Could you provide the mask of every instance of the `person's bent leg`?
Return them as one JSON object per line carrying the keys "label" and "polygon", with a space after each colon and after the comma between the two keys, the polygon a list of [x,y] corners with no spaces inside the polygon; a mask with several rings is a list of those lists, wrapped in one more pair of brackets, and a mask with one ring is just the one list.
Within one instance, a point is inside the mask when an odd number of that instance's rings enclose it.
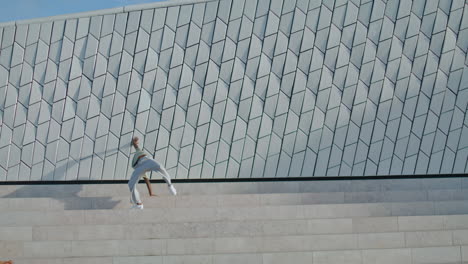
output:
{"label": "person's bent leg", "polygon": [[171,182],[171,178],[167,171],[166,171],[164,167],[157,163],[155,160],[147,158],[148,159],[143,162],[142,162],[141,166],[145,168],[156,172],[160,172],[163,176],[164,179],[168,185],[168,187],[170,191],[173,195],[177,195],[177,192],[175,188],[172,184]]}
{"label": "person's bent leg", "polygon": [[147,170],[152,170],[150,171],[158,172],[162,173],[166,182],[170,185],[171,183],[170,177],[166,170],[158,163],[155,160],[148,158],[145,157],[145,160],[146,161],[142,162],[141,166]]}

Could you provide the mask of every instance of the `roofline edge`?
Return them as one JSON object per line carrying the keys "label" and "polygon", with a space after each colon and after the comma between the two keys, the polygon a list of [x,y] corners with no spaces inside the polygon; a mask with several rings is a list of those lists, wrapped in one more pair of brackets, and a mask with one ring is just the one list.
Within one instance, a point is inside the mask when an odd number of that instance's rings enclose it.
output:
{"label": "roofline edge", "polygon": [[4,22],[0,22],[0,28],[2,28],[19,25],[32,24],[36,24],[56,21],[96,16],[103,15],[115,14],[127,12],[158,8],[177,6],[217,1],[220,0],[167,0],[165,1],[125,6],[106,9],[97,10],[75,13],[65,14],[53,16],[37,18]]}

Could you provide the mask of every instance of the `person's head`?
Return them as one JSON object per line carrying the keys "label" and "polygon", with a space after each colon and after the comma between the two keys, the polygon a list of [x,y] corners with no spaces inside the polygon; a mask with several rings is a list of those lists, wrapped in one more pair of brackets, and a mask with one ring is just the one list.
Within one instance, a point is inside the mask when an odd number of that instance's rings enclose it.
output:
{"label": "person's head", "polygon": [[139,138],[135,136],[135,138],[134,136],[132,140],[134,144],[138,144],[139,142]]}

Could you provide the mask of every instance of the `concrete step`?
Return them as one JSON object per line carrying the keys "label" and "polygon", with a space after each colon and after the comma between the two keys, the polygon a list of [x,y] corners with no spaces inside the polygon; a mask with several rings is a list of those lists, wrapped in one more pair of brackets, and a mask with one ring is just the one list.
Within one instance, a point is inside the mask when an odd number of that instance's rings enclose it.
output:
{"label": "concrete step", "polygon": [[[206,255],[186,255],[180,256],[176,255],[168,256],[107,257],[70,258],[38,259],[17,259],[14,264],[75,264],[79,263],[96,264],[125,264],[129,263],[158,264],[190,263],[219,264],[230,264],[235,263],[256,264],[261,263],[266,264],[291,263],[339,263],[362,264],[372,264],[389,263],[388,258],[394,258],[400,260],[400,263],[412,263],[412,250],[416,255],[428,252],[445,253],[448,251],[453,252],[457,250],[464,252],[468,249],[463,247],[410,249],[361,250],[343,251],[326,251],[304,252],[272,253],[240,254]],[[460,260],[463,258],[453,253],[449,260]],[[433,263],[431,262],[420,262],[418,263]]]}
{"label": "concrete step", "polygon": [[325,250],[289,252],[270,252],[248,253],[180,255],[148,256],[124,256],[102,257],[58,258],[19,258],[15,260],[15,264],[123,264],[131,263],[152,264],[172,264],[179,263],[202,264],[231,264],[235,263],[252,264],[278,264],[289,263],[300,264],[304,263],[325,264],[335,264],[339,263],[354,264],[409,264],[413,263],[426,264],[442,263],[446,264],[461,263],[466,263],[468,260],[468,246],[448,246],[444,247],[425,247],[378,249],[336,250]]}
{"label": "concrete step", "polygon": [[[190,195],[260,194],[269,193],[313,193],[336,192],[375,192],[398,191],[445,190],[457,190],[468,189],[468,178],[463,178],[440,178],[418,179],[391,179],[369,180],[315,181],[288,181],[266,182],[236,182],[214,183],[175,183],[179,196]],[[128,186],[124,184],[56,184],[52,185],[6,185],[0,186],[0,197],[7,198],[22,197],[26,198],[31,197],[52,197],[56,198],[75,197],[114,197],[124,195],[128,193]],[[153,187],[156,194],[167,195],[168,191],[166,185],[161,183],[154,183]],[[139,189],[142,193],[146,193],[144,184],[140,184]]]}
{"label": "concrete step", "polygon": [[206,237],[202,238],[139,239],[129,240],[97,240],[63,241],[16,241],[0,242],[0,255],[7,258],[57,258],[80,257],[95,257],[175,255],[253,253],[264,252],[303,252],[333,250],[387,249],[433,247],[453,247],[468,246],[468,230],[456,230],[450,231],[400,232],[387,233],[341,234],[269,236]]}
{"label": "concrete step", "polygon": [[[176,207],[180,208],[193,207],[242,207],[281,205],[337,204],[348,203],[372,203],[395,202],[436,201],[468,200],[468,189],[453,190],[452,188],[445,190],[396,191],[372,192],[335,192],[313,193],[251,194],[209,195],[174,196],[165,195],[154,197],[149,197],[146,193],[142,195],[142,199],[146,208],[165,208]],[[11,198],[0,198],[0,210],[16,211],[69,210],[124,209],[129,207],[129,196],[117,196],[115,197],[70,197],[58,198],[52,197],[48,198],[44,197],[26,198],[19,197]]]}
{"label": "concrete step", "polygon": [[13,226],[0,227],[0,241],[69,241],[92,240],[118,240],[188,238],[223,237],[231,237],[246,236],[251,237],[274,236],[342,234],[387,233],[399,233],[418,232],[425,234],[424,232],[436,232],[432,234],[442,237],[447,236],[468,235],[468,215],[443,215],[439,216],[414,216],[380,217],[340,218],[282,220],[208,221],[173,223],[117,224],[83,225],[24,226],[11,227]]}
{"label": "concrete step", "polygon": [[92,224],[153,223],[206,221],[253,220],[308,219],[356,217],[400,216],[425,215],[468,214],[468,201],[464,200],[457,201],[437,201],[393,203],[366,203],[342,204],[294,205],[239,207],[230,207],[212,208],[208,207],[172,208],[150,208],[143,210],[117,209],[109,210],[75,210],[53,211],[6,211],[0,215],[0,226],[27,226],[50,225],[73,225]]}

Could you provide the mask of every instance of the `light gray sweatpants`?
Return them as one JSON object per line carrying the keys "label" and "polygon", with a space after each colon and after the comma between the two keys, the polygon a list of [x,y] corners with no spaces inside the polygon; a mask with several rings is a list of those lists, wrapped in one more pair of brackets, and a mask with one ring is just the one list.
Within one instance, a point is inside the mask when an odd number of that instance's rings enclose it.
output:
{"label": "light gray sweatpants", "polygon": [[171,185],[171,180],[169,175],[165,169],[153,159],[146,157],[139,158],[140,159],[135,167],[128,184],[131,194],[131,202],[134,204],[142,203],[140,197],[140,195],[137,189],[137,185],[141,176],[144,175],[145,172],[150,171],[160,172],[163,176],[163,177],[167,184]]}

